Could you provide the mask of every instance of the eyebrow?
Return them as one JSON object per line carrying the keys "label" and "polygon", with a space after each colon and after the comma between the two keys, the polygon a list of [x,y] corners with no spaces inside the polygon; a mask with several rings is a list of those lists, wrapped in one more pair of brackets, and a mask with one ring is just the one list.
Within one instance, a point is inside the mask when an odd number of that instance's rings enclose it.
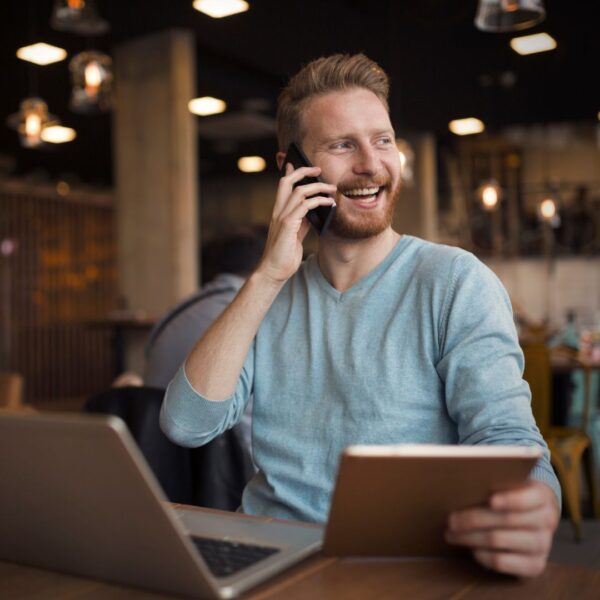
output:
{"label": "eyebrow", "polygon": [[[355,134],[348,133],[346,134],[338,135],[334,136],[326,137],[319,141],[317,145],[325,145],[336,141],[355,138]],[[380,130],[377,130],[369,134],[372,138],[380,135],[389,135],[395,138],[395,131],[392,129],[384,129]]]}

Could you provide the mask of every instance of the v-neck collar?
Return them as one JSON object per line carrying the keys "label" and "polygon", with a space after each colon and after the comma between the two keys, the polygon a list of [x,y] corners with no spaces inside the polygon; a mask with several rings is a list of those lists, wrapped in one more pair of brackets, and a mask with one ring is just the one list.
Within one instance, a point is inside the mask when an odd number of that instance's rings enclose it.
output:
{"label": "v-neck collar", "polygon": [[336,300],[341,302],[346,297],[350,297],[358,293],[371,282],[396,259],[398,255],[402,252],[412,238],[412,236],[406,235],[402,235],[391,250],[379,264],[355,283],[349,288],[343,291],[339,291],[329,283],[323,274],[319,266],[317,254],[312,254],[307,260],[307,267],[308,271],[315,280],[321,289],[328,295]]}

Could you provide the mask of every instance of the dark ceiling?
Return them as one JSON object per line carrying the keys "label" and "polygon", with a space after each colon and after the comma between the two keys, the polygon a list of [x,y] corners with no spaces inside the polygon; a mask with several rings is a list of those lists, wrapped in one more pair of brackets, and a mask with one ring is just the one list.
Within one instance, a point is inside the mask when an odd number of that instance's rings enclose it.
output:
{"label": "dark ceiling", "polygon": [[[547,20],[526,33],[548,31],[558,42],[557,50],[521,58],[508,47],[512,34],[481,33],[472,25],[478,0],[250,0],[250,11],[223,19],[213,19],[192,9],[192,0],[98,0],[99,13],[111,23],[111,32],[94,40],[93,47],[108,52],[121,41],[172,27],[191,29],[197,37],[197,95],[213,95],[227,100],[234,111],[249,99],[266,99],[265,114],[273,116],[276,96],[288,77],[310,59],[334,52],[364,52],[385,67],[392,80],[391,112],[397,131],[433,131],[447,137],[447,122],[456,117],[479,115],[491,130],[510,124],[584,120],[593,122],[600,107],[598,76],[600,0],[546,0]],[[1,65],[4,84],[0,100],[0,168],[21,175],[33,173],[54,179],[70,175],[92,184],[112,184],[111,115],[81,116],[68,111],[69,89],[68,60],[41,68],[16,59],[16,48],[40,40],[66,48],[70,56],[89,47],[88,39],[49,28],[53,0],[3,0],[0,5]],[[37,93],[47,101],[51,112],[79,132],[75,141],[45,150],[20,149],[16,133],[4,125],[5,118],[18,109],[19,101],[37,86]],[[274,139],[246,140],[228,148],[202,136],[202,123],[199,119],[201,167],[204,176],[233,170],[239,153],[264,153],[270,159],[276,149]]]}

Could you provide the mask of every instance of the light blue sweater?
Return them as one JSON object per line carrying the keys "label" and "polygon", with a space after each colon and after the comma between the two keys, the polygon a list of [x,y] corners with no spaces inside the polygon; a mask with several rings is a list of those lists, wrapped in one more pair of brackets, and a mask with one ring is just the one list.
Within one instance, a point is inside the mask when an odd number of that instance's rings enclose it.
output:
{"label": "light blue sweater", "polygon": [[202,445],[240,420],[247,398],[254,392],[253,435],[254,459],[259,471],[244,491],[242,509],[247,513],[324,523],[327,517],[341,450],[351,444],[435,443],[540,445],[547,450],[532,476],[551,485],[560,499],[560,487],[549,463],[547,449],[531,414],[529,385],[522,380],[523,358],[518,342],[506,291],[493,273],[472,255],[462,250],[403,236],[397,245],[375,269],[345,292],[338,292],[322,277],[316,257],[310,257],[282,289],[259,328],[233,396],[221,403],[205,399],[192,388],[182,367],[168,388],[161,415],[162,428],[173,441],[188,446]]}

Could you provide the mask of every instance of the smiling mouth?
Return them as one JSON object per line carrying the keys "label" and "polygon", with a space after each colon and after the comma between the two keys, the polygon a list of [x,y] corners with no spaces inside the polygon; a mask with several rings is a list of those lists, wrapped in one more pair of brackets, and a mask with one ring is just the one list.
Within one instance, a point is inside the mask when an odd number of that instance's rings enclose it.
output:
{"label": "smiling mouth", "polygon": [[367,187],[350,189],[342,193],[355,204],[361,207],[372,207],[376,205],[384,186],[375,186],[371,187]]}

